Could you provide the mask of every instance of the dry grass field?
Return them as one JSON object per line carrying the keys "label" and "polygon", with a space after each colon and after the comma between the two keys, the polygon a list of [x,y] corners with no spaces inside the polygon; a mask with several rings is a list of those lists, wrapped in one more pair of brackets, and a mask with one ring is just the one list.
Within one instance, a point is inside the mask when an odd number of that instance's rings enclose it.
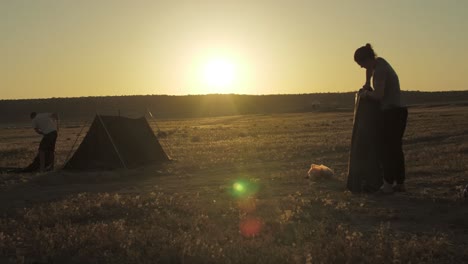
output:
{"label": "dry grass field", "polygon": [[[352,112],[235,116],[161,121],[157,124],[167,135],[162,141],[175,160],[163,166],[101,172],[72,173],[60,171],[31,174],[0,174],[0,263],[234,263],[468,263],[468,202],[461,198],[461,191],[468,182],[468,106],[411,107],[404,145],[407,165],[407,192],[386,196],[350,194],[345,187],[352,123]],[[0,167],[25,167],[32,159],[40,139],[29,127],[0,129]],[[80,130],[80,124],[65,124],[61,129],[57,144],[57,163],[63,164]],[[334,178],[309,180],[305,177],[311,163],[322,164],[334,169]],[[240,181],[245,184],[240,190],[235,183]]]}

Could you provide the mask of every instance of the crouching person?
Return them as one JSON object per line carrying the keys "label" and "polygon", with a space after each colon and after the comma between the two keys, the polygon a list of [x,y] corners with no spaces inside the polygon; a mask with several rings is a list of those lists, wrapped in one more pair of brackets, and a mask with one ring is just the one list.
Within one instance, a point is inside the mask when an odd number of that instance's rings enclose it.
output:
{"label": "crouching person", "polygon": [[39,146],[39,170],[42,171],[48,170],[52,170],[54,166],[55,152],[55,147],[58,134],[59,120],[57,113],[40,113],[32,112],[30,116],[32,120],[32,124],[35,131],[39,134],[43,135],[42,139]]}

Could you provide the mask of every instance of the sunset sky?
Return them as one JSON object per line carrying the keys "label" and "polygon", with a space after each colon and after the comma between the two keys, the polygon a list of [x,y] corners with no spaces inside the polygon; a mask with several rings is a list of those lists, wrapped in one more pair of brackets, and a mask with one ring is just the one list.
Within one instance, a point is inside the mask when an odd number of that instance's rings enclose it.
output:
{"label": "sunset sky", "polygon": [[66,97],[147,94],[166,94],[175,95],[221,93],[256,94],[277,94],[355,91],[363,85],[365,72],[352,60],[356,48],[370,41],[378,54],[388,60],[399,74],[402,90],[440,91],[449,90],[468,90],[468,33],[468,1],[462,0],[373,0],[333,1],[311,0],[211,0],[124,1],[120,0],[0,0],[0,99]]}

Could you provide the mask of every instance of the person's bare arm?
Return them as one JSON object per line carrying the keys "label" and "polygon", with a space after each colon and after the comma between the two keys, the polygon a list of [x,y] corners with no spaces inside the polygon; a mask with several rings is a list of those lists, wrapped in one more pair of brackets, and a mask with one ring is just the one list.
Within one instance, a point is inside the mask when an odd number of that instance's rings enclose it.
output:
{"label": "person's bare arm", "polygon": [[364,90],[367,90],[372,91],[371,84],[371,79],[373,74],[373,70],[366,69],[366,81],[363,87]]}
{"label": "person's bare arm", "polygon": [[35,132],[38,134],[43,135],[43,133],[40,129],[36,128],[34,128]]}
{"label": "person's bare arm", "polygon": [[380,101],[383,99],[384,95],[386,77],[385,72],[375,72],[373,77],[374,79],[374,91],[366,91],[364,95],[366,97],[373,100]]}
{"label": "person's bare arm", "polygon": [[33,120],[32,124],[34,131],[38,134],[43,135],[43,133],[38,127],[36,120]]}
{"label": "person's bare arm", "polygon": [[59,127],[59,117],[57,113],[53,113],[52,112],[51,117],[55,122],[56,123],[57,131],[58,133]]}

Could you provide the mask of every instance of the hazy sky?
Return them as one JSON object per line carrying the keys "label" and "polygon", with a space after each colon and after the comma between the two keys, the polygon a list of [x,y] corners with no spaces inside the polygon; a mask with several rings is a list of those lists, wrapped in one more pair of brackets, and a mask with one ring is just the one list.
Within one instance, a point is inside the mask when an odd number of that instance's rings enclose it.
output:
{"label": "hazy sky", "polygon": [[351,0],[334,1],[316,0],[215,0],[211,1],[195,0],[186,1],[172,0],[163,1],[111,0],[0,0],[0,99],[143,94],[170,94],[175,95],[217,93],[264,94],[293,93],[340,92],[357,90],[364,82],[364,71],[352,60],[355,49],[370,41],[377,53],[391,63],[399,75],[402,89],[427,91],[454,90],[467,90],[468,34],[468,0]]}

